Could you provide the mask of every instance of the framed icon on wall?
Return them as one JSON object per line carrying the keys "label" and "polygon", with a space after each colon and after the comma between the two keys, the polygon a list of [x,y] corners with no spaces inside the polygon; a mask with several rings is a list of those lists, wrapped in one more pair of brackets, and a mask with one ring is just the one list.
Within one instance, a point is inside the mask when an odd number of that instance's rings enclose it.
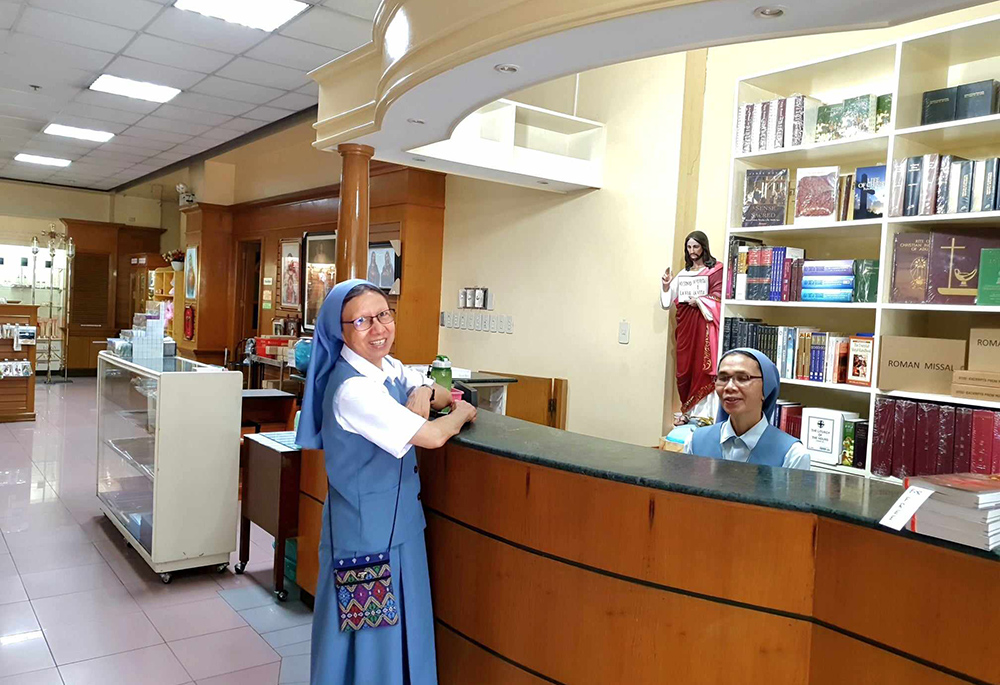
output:
{"label": "framed icon on wall", "polygon": [[387,242],[371,243],[368,250],[368,263],[366,279],[377,286],[390,295],[398,295],[400,291],[401,259],[401,240],[392,240]]}
{"label": "framed icon on wall", "polygon": [[189,246],[186,251],[184,267],[185,281],[185,298],[188,300],[196,300],[198,293],[198,250],[197,246]]}
{"label": "framed icon on wall", "polygon": [[282,308],[298,310],[301,306],[301,278],[300,267],[301,241],[296,239],[281,240],[279,249],[280,289],[279,303]]}
{"label": "framed icon on wall", "polygon": [[324,232],[306,233],[303,240],[301,263],[305,265],[302,269],[303,321],[303,329],[313,332],[319,311],[325,299],[336,283],[336,232]]}

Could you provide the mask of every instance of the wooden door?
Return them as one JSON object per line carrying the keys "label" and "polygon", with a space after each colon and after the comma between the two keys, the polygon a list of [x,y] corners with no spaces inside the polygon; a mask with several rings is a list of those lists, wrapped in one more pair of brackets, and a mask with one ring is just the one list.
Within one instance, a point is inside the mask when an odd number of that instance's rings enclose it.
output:
{"label": "wooden door", "polygon": [[[236,285],[237,289],[236,313],[236,344],[240,341],[260,334],[259,323],[261,257],[262,245],[260,240],[239,242]],[[235,357],[241,357],[242,353],[237,345]],[[276,293],[278,288],[273,289]]]}
{"label": "wooden door", "polygon": [[508,386],[506,415],[515,418],[564,430],[566,425],[566,411],[568,388],[568,383],[566,379],[536,377],[489,371],[485,372],[517,379],[517,382]]}

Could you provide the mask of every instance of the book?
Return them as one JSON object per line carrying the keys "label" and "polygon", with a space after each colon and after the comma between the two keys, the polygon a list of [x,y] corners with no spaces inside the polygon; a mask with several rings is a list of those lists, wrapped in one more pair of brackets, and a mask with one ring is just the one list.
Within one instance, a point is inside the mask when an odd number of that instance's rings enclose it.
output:
{"label": "book", "polygon": [[809,260],[804,263],[803,268],[803,277],[808,276],[830,276],[834,275],[853,276],[853,260],[846,259],[844,260]]}
{"label": "book", "polygon": [[955,437],[953,459],[954,473],[966,473],[970,471],[971,467],[972,439],[973,409],[966,407],[955,407]]}
{"label": "book", "polygon": [[937,182],[936,205],[933,213],[938,214],[943,214],[947,213],[948,200],[949,202],[951,170],[953,159],[953,155],[944,155],[940,159]]}
{"label": "book", "polygon": [[990,474],[992,466],[993,428],[993,412],[985,409],[974,409],[972,427],[972,446],[970,471],[973,473]]}
{"label": "book", "polygon": [[786,116],[791,118],[791,125],[786,124],[786,135],[785,148],[799,146],[811,142],[815,139],[815,133],[819,101],[813,98],[800,94],[794,94],[786,99]]}
{"label": "book", "polygon": [[984,475],[964,474],[951,474],[912,478],[908,481],[907,486],[916,486],[934,490],[935,492],[931,499],[938,502],[946,503],[973,509],[981,509],[990,507],[1000,504],[1000,481]]}
{"label": "book", "polygon": [[839,167],[814,167],[798,169],[796,183],[796,201],[795,224],[821,224],[836,220],[837,200],[837,187],[839,175]]}
{"label": "book", "polygon": [[802,431],[801,440],[808,451],[812,462],[831,465],[839,463],[842,446],[843,424],[845,420],[860,418],[857,413],[814,407],[806,407],[802,413]]}
{"label": "book", "polygon": [[757,131],[758,141],[758,150],[764,151],[768,149],[767,140],[770,117],[770,111],[771,101],[765,101],[760,104],[760,118]]}
{"label": "book", "polygon": [[885,212],[886,190],[886,165],[881,165],[857,168],[855,176],[853,204],[853,218],[856,220],[882,218]]}
{"label": "book", "polygon": [[841,128],[840,137],[849,138],[874,133],[876,129],[877,103],[877,95],[864,95],[844,100],[841,117]]}
{"label": "book", "polygon": [[915,454],[916,414],[916,402],[908,400],[897,400],[895,410],[892,464],[892,475],[898,478],[902,478],[913,475]]}
{"label": "book", "polygon": [[961,119],[985,116],[997,113],[997,81],[991,79],[962,85],[957,88],[956,99],[956,119]]}
{"label": "book", "polygon": [[904,193],[903,210],[903,216],[916,216],[919,212],[921,183],[921,175],[923,163],[923,158],[919,156],[907,158],[906,163],[906,176]]}
{"label": "book", "polygon": [[852,465],[855,468],[864,469],[867,462],[867,455],[870,427],[869,421],[865,420],[855,423],[855,436],[854,457]]}
{"label": "book", "polygon": [[952,121],[956,118],[957,104],[957,86],[923,92],[921,125],[927,125]]}
{"label": "book", "polygon": [[809,380],[817,382],[824,382],[823,370],[825,346],[828,335],[826,332],[814,332],[811,337],[810,353]]}
{"label": "book", "polygon": [[892,101],[892,93],[883,95],[877,97],[876,114],[876,126],[875,131],[879,132],[891,121]]}
{"label": "book", "polygon": [[762,103],[754,103],[752,106],[751,117],[750,140],[751,153],[755,153],[760,151],[760,133],[761,125]]}
{"label": "book", "polygon": [[893,427],[895,419],[896,400],[878,396],[876,400],[872,438],[872,459],[871,470],[873,475],[887,477],[892,473],[892,456],[894,448],[894,431]]}
{"label": "book", "polygon": [[925,154],[922,158],[920,191],[920,195],[918,211],[919,215],[930,215],[934,213],[936,205],[936,200],[937,186],[940,158],[940,154]]}
{"label": "book", "polygon": [[893,266],[890,296],[890,301],[896,303],[922,303],[926,297],[930,243],[930,233],[896,233],[893,238]]}
{"label": "book", "polygon": [[853,301],[858,302],[874,303],[877,299],[879,268],[879,260],[869,259],[855,259],[854,264],[854,276]]}
{"label": "book", "polygon": [[783,98],[772,103],[772,110],[776,112],[775,116],[774,149],[780,149],[785,147],[786,136],[787,106],[787,99]]}
{"label": "book", "polygon": [[789,169],[748,169],[745,176],[742,221],[742,227],[774,226],[784,224],[788,194]]}
{"label": "book", "polygon": [[973,182],[975,163],[971,161],[964,161],[960,162],[959,192],[957,208],[957,212],[962,213],[972,211],[973,201]]}
{"label": "book", "polygon": [[819,302],[848,303],[852,301],[852,291],[849,289],[811,289],[803,288],[801,298],[801,302]]}
{"label": "book", "polygon": [[734,296],[736,300],[747,300],[747,288],[748,260],[750,245],[741,245],[738,249],[738,263],[735,281],[735,287]]}
{"label": "book", "polygon": [[940,405],[938,415],[938,426],[935,432],[935,474],[954,473],[955,411],[955,407],[950,405]]}
{"label": "book", "polygon": [[1000,164],[1000,159],[994,157],[992,158],[987,158],[984,162],[985,167],[983,183],[982,200],[980,211],[994,211],[997,207],[996,201],[998,170],[998,164]]}
{"label": "book", "polygon": [[986,160],[974,160],[972,183],[972,192],[971,207],[970,211],[974,212],[981,211],[985,186]]}
{"label": "book", "polygon": [[993,439],[993,443],[992,460],[990,473],[995,475],[1000,474],[1000,412],[994,412]]}
{"label": "book", "polygon": [[932,451],[932,444],[938,421],[938,405],[922,402],[917,404],[916,436],[915,441],[914,474],[918,476],[936,474],[936,453]]}
{"label": "book", "polygon": [[968,385],[989,388],[996,390],[1000,390],[1000,371],[960,370],[953,371],[952,383],[958,385]]}
{"label": "book", "polygon": [[835,103],[837,104],[823,105],[818,107],[814,139],[817,143],[837,140],[842,137],[842,121],[844,110],[844,103]]}
{"label": "book", "polygon": [[854,285],[854,276],[840,275],[807,275],[803,277],[803,289],[853,289]]}
{"label": "book", "polygon": [[949,176],[947,184],[947,205],[944,213],[952,214],[959,212],[959,201],[961,189],[962,165],[960,161],[952,161],[949,170]]}
{"label": "book", "polygon": [[846,382],[852,385],[871,386],[874,372],[873,358],[875,342],[873,337],[859,336],[852,336],[849,340],[847,373]]}
{"label": "book", "polygon": [[847,383],[847,374],[849,366],[849,338],[840,342],[836,352],[837,358],[837,362],[833,381],[837,383]]}
{"label": "book", "polygon": [[979,385],[969,385],[954,383],[950,387],[950,392],[953,397],[994,402],[1000,401],[1000,392],[997,388]]}
{"label": "book", "polygon": [[751,103],[744,103],[740,105],[738,112],[736,144],[737,153],[747,154],[752,152],[753,148],[751,141],[753,121],[753,115],[754,105]]}
{"label": "book", "polygon": [[955,232],[936,231],[931,234],[926,301],[935,304],[975,304],[978,290],[980,259],[980,251],[985,248],[1000,248],[1000,235],[994,231],[986,230]]}
{"label": "book", "polygon": [[976,303],[981,306],[1000,306],[1000,248],[983,248],[980,253],[980,257]]}
{"label": "book", "polygon": [[843,433],[841,443],[842,447],[839,464],[847,466],[853,466],[855,459],[855,437],[857,424],[862,423],[864,419],[851,419],[844,421],[843,428]]}
{"label": "book", "polygon": [[773,250],[771,262],[771,277],[769,295],[769,301],[780,301],[781,297],[782,285],[784,277],[785,253],[787,248],[783,247],[777,247]]}
{"label": "book", "polygon": [[907,159],[901,159],[893,160],[892,165],[890,181],[889,206],[888,209],[890,217],[898,217],[903,216],[904,208],[904,197],[906,186],[906,179]]}

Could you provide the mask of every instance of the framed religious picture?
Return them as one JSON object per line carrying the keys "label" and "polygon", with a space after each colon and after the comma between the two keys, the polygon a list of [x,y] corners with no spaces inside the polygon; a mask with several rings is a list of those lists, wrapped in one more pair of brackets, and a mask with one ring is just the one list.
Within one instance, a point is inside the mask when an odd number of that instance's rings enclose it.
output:
{"label": "framed religious picture", "polygon": [[297,239],[280,240],[279,263],[280,275],[279,302],[280,308],[298,310],[301,306],[301,280],[300,265],[301,241]]}
{"label": "framed religious picture", "polygon": [[199,274],[198,273],[198,250],[197,246],[191,246],[187,248],[184,265],[185,287],[185,297],[188,301],[197,299]]}
{"label": "framed religious picture", "polygon": [[366,279],[376,285],[389,294],[398,295],[400,291],[401,257],[400,251],[401,243],[398,239],[390,241],[369,244],[368,254],[369,254]]}
{"label": "framed religious picture", "polygon": [[317,315],[325,299],[336,283],[336,232],[305,233],[302,249],[302,286],[303,328],[308,331],[313,331]]}

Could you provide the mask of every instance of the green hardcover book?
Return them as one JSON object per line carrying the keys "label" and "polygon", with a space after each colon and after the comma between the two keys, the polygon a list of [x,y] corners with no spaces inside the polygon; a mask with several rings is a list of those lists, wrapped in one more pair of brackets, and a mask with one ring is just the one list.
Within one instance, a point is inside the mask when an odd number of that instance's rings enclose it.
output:
{"label": "green hardcover book", "polygon": [[876,122],[875,131],[878,132],[885,126],[889,124],[891,118],[892,102],[892,94],[881,95],[877,98],[876,113]]}
{"label": "green hardcover book", "polygon": [[841,136],[841,126],[844,108],[843,102],[831,105],[821,105],[818,110],[815,134],[815,142],[826,142],[834,140],[838,140]]}
{"label": "green hardcover book", "polygon": [[854,282],[852,301],[857,302],[872,303],[876,302],[879,273],[879,260],[869,259],[856,259],[853,264]]}
{"label": "green hardcover book", "polygon": [[982,248],[980,255],[979,282],[976,304],[984,306],[1000,306],[1000,249],[990,248]]}
{"label": "green hardcover book", "polygon": [[841,443],[842,447],[840,465],[853,466],[855,449],[855,434],[856,420],[845,420],[843,424],[843,431]]}
{"label": "green hardcover book", "polygon": [[841,123],[841,138],[847,138],[870,134],[875,131],[876,123],[877,97],[873,95],[865,95],[844,100]]}

